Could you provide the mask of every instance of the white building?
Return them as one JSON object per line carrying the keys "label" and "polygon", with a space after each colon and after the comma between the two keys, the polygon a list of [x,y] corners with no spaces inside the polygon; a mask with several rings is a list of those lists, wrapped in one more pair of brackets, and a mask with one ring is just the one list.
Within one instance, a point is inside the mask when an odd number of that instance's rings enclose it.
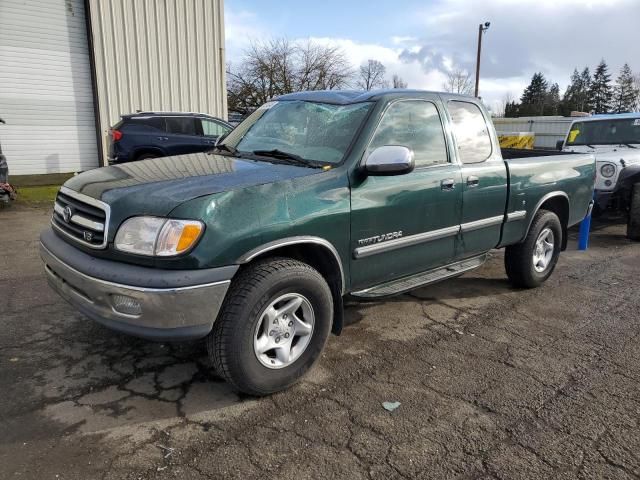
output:
{"label": "white building", "polygon": [[531,133],[535,134],[534,144],[534,148],[555,149],[558,141],[565,138],[573,121],[577,119],[574,117],[549,116],[540,116],[536,117],[521,117],[511,118],[507,117],[493,118],[493,122],[498,134]]}
{"label": "white building", "polygon": [[118,121],[120,114],[143,110],[204,112],[222,118],[226,118],[223,0],[0,0],[0,116],[8,124],[0,126],[0,141],[13,175],[75,172],[96,167],[106,158],[105,141],[109,127]]}

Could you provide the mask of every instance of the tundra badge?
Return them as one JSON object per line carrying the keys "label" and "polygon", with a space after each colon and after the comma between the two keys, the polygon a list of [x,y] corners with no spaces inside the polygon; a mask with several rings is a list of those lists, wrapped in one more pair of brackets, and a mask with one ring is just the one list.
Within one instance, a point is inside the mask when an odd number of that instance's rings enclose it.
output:
{"label": "tundra badge", "polygon": [[397,232],[392,232],[384,234],[358,240],[358,244],[361,246],[369,245],[386,241],[396,239],[402,237],[403,233],[402,231],[395,231]]}

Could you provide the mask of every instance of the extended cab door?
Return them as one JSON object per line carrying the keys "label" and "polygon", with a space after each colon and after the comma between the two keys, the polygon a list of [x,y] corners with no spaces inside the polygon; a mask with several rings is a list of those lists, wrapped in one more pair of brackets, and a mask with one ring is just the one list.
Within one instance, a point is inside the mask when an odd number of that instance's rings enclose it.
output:
{"label": "extended cab door", "polygon": [[462,213],[460,241],[456,249],[456,258],[460,259],[489,251],[499,244],[506,206],[508,190],[508,182],[506,166],[502,158],[494,131],[489,119],[482,109],[475,103],[451,97],[446,104],[451,120],[452,130],[462,173]]}
{"label": "extended cab door", "polygon": [[451,161],[443,124],[444,118],[439,97],[418,99],[402,99],[389,104],[372,138],[363,158],[376,148],[387,145],[404,145],[413,151],[416,167],[412,173],[394,176],[366,176],[352,186],[351,243],[352,254],[351,283],[353,289],[357,290],[430,269],[450,262],[454,256],[455,239],[459,229],[461,210],[461,178],[459,166]]}

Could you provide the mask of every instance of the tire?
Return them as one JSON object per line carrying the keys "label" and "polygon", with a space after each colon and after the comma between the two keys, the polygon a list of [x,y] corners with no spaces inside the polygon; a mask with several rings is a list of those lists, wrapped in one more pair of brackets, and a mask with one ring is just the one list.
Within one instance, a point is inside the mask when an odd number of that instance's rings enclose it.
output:
{"label": "tire", "polygon": [[[262,396],[286,389],[300,379],[319,358],[326,342],[331,329],[333,316],[333,302],[330,288],[320,273],[307,264],[296,260],[284,258],[274,258],[259,261],[243,270],[233,282],[221,311],[207,340],[207,349],[215,370],[237,391],[256,396]],[[270,315],[275,311],[283,312],[288,307],[297,309],[278,315]],[[290,346],[290,363],[285,362],[287,345]],[[274,317],[273,326],[265,328]],[[305,328],[308,334],[301,335]],[[299,302],[300,307],[292,307]],[[265,348],[264,354],[258,351]],[[272,305],[276,310],[269,310]]]}
{"label": "tire", "polygon": [[156,158],[160,157],[156,154],[152,153],[144,153],[142,154],[135,159],[138,160],[143,160]]}
{"label": "tire", "polygon": [[[514,286],[524,288],[534,288],[539,286],[547,280],[554,270],[560,254],[562,242],[562,228],[558,216],[553,212],[545,210],[540,210],[536,214],[524,242],[507,247],[505,253],[505,266],[507,275],[510,281]],[[538,250],[538,245],[541,240],[540,246],[543,250]],[[543,231],[546,236],[543,240]],[[550,243],[552,248],[547,249]]]}
{"label": "tire", "polygon": [[627,238],[634,241],[640,241],[640,183],[635,183],[632,188],[630,200],[630,204],[627,228]]}

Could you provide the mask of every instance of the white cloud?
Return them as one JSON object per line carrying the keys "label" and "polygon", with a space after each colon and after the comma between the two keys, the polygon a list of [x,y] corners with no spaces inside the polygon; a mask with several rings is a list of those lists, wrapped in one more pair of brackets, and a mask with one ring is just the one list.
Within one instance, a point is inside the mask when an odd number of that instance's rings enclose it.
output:
{"label": "white cloud", "polygon": [[311,38],[311,40],[325,45],[337,46],[341,48],[352,65],[356,68],[371,59],[376,59],[385,65],[388,79],[391,79],[394,74],[398,75],[408,83],[409,88],[433,90],[441,90],[445,77],[443,73],[437,70],[426,72],[422,69],[421,65],[415,62],[404,62],[400,57],[403,48],[394,48],[383,46],[378,44],[362,43],[350,39],[326,38]]}
{"label": "white cloud", "polygon": [[[341,47],[355,68],[371,58],[381,61],[387,68],[388,77],[397,74],[407,81],[410,88],[441,90],[446,70],[461,68],[474,74],[478,23],[490,20],[491,26],[484,38],[480,91],[486,102],[495,107],[509,91],[517,100],[534,72],[541,71],[552,82],[558,82],[562,91],[567,85],[573,68],[594,67],[603,57],[608,61],[613,79],[624,62],[629,62],[636,73],[640,68],[636,47],[640,44],[640,0],[482,0],[436,0],[420,10],[408,12],[402,30],[379,43],[363,42],[356,38],[338,37],[319,37],[312,40]],[[281,36],[286,26],[267,26],[251,11],[236,12],[227,6],[226,30],[228,59],[237,60],[251,40]]]}
{"label": "white cloud", "polygon": [[391,39],[392,44],[397,45],[402,45],[414,43],[418,40],[418,38],[413,36],[392,36]]}
{"label": "white cloud", "polygon": [[269,28],[265,26],[255,13],[250,11],[245,10],[237,11],[230,8],[225,8],[225,33],[226,53],[227,61],[237,61],[242,55],[243,50],[247,48],[253,40],[271,36],[271,32]]}

